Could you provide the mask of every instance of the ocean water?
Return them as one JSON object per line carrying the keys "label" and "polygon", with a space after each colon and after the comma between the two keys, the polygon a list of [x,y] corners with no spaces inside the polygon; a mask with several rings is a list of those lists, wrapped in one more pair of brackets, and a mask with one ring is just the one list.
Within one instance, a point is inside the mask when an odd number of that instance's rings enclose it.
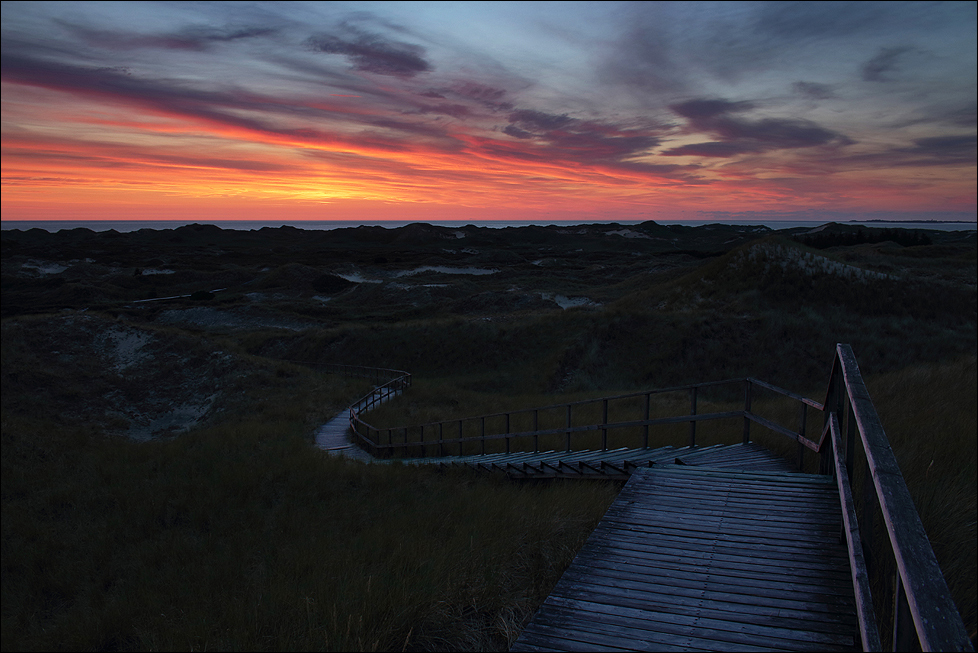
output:
{"label": "ocean water", "polygon": [[[1,230],[23,230],[38,228],[52,233],[65,229],[85,228],[95,231],[107,231],[130,232],[142,229],[162,230],[173,229],[201,221],[13,221],[1,220],[0,225]],[[265,227],[276,228],[287,226],[308,230],[329,230],[362,226],[376,226],[394,229],[411,223],[407,221],[250,221],[215,220],[205,222],[224,229],[245,230],[257,230]],[[449,227],[460,227],[468,225],[492,228],[553,225],[567,227],[586,224],[604,223],[608,224],[635,225],[643,221],[621,221],[579,220],[570,221],[550,220],[529,220],[525,221],[432,221],[428,224]],[[871,227],[900,227],[914,229],[931,229],[947,231],[966,230],[973,231],[978,230],[978,222],[931,222],[897,221],[891,222],[871,221],[867,222],[847,221],[843,223]],[[660,221],[660,224],[679,224],[689,226],[701,226],[709,224],[718,224],[752,226],[764,226],[776,230],[798,227],[814,228],[828,221],[773,221],[755,220],[731,221],[679,220],[675,221]]]}

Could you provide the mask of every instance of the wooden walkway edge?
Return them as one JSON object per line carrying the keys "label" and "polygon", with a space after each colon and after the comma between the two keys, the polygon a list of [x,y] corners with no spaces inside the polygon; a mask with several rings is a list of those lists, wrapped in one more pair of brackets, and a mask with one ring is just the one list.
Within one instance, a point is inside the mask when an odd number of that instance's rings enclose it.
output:
{"label": "wooden walkway edge", "polygon": [[832,477],[792,473],[773,473],[675,465],[662,465],[636,471],[511,650],[521,651],[634,650],[855,650],[861,646],[846,545],[838,540],[842,518],[839,499]]}

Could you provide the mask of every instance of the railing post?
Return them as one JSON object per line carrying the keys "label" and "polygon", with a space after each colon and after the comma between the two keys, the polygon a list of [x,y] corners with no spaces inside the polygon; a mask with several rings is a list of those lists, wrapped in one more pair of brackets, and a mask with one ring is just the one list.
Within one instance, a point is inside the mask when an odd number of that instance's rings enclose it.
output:
{"label": "railing post", "polygon": [[438,436],[439,452],[439,456],[444,456],[443,433],[443,429],[444,423],[439,421]]}
{"label": "railing post", "polygon": [[602,425],[604,425],[604,428],[602,428],[602,451],[607,451],[608,448],[607,443],[607,437],[608,411],[608,407],[609,401],[607,398],[603,400],[602,419]]}
{"label": "railing post", "polygon": [[539,430],[538,425],[538,409],[534,409],[533,414],[533,424],[532,429],[534,432],[534,453],[539,453],[539,436],[536,432]]}
{"label": "railing post", "polygon": [[[825,404],[823,408],[825,425],[828,426],[831,414],[835,413],[840,421],[840,427],[841,429],[842,388],[841,369],[836,376],[836,371],[842,363],[837,359],[839,366],[833,365],[833,374],[830,381]],[[828,475],[834,467],[831,462],[831,457],[826,452],[822,452],[820,456],[819,465],[819,474],[824,475]],[[827,451],[831,454],[831,447]]]}
{"label": "railing post", "polygon": [[427,457],[426,454],[425,438],[424,429],[423,423],[420,427],[420,432],[421,450],[422,458]]}
{"label": "railing post", "polygon": [[463,423],[462,419],[459,419],[458,434],[459,444],[458,442],[459,450],[459,456],[463,456],[463,444],[462,440],[463,434]]}
{"label": "railing post", "polygon": [[[505,413],[505,433],[508,435],[510,432],[510,413]],[[505,437],[506,445],[506,454],[510,454],[510,437]]]}
{"label": "railing post", "polygon": [[481,429],[480,433],[481,441],[481,455],[486,455],[485,424],[485,419],[484,415],[481,419]]}
{"label": "railing post", "polygon": [[[645,398],[645,403],[644,420],[646,421],[650,420],[650,401],[651,393],[646,393]],[[649,446],[649,424],[644,424],[643,444],[643,448],[647,449]]]}
{"label": "railing post", "polygon": [[[805,437],[807,426],[807,411],[808,405],[802,401],[801,417],[800,421],[799,434],[800,437]],[[805,446],[800,440],[798,443],[798,467],[799,471],[804,471],[804,466]]]}
{"label": "railing post", "polygon": [[[690,389],[690,416],[695,416],[697,407],[697,386],[695,386]],[[690,440],[689,444],[690,448],[695,447],[696,425],[695,420],[690,420]]]}
{"label": "railing post", "polygon": [[745,379],[745,412],[743,428],[743,444],[749,444],[750,440],[750,419],[747,414],[751,412],[752,392],[752,386],[750,378]]}
{"label": "railing post", "polygon": [[567,403],[566,408],[566,426],[568,430],[566,432],[566,452],[571,452],[571,432],[570,430],[572,422],[572,405]]}

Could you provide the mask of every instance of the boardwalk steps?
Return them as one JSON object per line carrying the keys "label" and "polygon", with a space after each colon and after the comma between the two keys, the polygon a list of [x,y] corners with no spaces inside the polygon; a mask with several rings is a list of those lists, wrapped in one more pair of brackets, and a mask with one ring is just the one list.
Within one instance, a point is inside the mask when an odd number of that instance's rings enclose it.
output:
{"label": "boardwalk steps", "polygon": [[783,472],[762,472],[662,464],[635,472],[548,598],[511,649],[515,651],[634,650],[848,650],[861,648],[847,549],[839,540],[841,513],[838,493],[831,477]]}
{"label": "boardwalk steps", "polygon": [[503,472],[515,479],[550,478],[577,478],[598,477],[617,480],[627,480],[636,470],[664,464],[675,464],[697,466],[706,465],[724,467],[746,467],[761,471],[792,471],[791,465],[782,458],[773,455],[766,449],[754,443],[729,445],[717,445],[709,447],[664,447],[653,449],[639,449],[589,450],[569,452],[560,451],[486,454],[480,455],[402,459],[403,464],[436,465],[443,468],[456,467],[490,472],[494,471]]}

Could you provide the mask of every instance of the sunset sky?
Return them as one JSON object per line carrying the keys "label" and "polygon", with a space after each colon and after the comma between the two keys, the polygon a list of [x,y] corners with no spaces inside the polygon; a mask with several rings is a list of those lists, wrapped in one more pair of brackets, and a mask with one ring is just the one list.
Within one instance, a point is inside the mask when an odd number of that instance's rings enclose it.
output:
{"label": "sunset sky", "polygon": [[976,209],[976,2],[551,3],[379,2],[275,3],[2,2],[2,219],[383,220],[591,219],[595,220],[897,218],[973,219]]}

